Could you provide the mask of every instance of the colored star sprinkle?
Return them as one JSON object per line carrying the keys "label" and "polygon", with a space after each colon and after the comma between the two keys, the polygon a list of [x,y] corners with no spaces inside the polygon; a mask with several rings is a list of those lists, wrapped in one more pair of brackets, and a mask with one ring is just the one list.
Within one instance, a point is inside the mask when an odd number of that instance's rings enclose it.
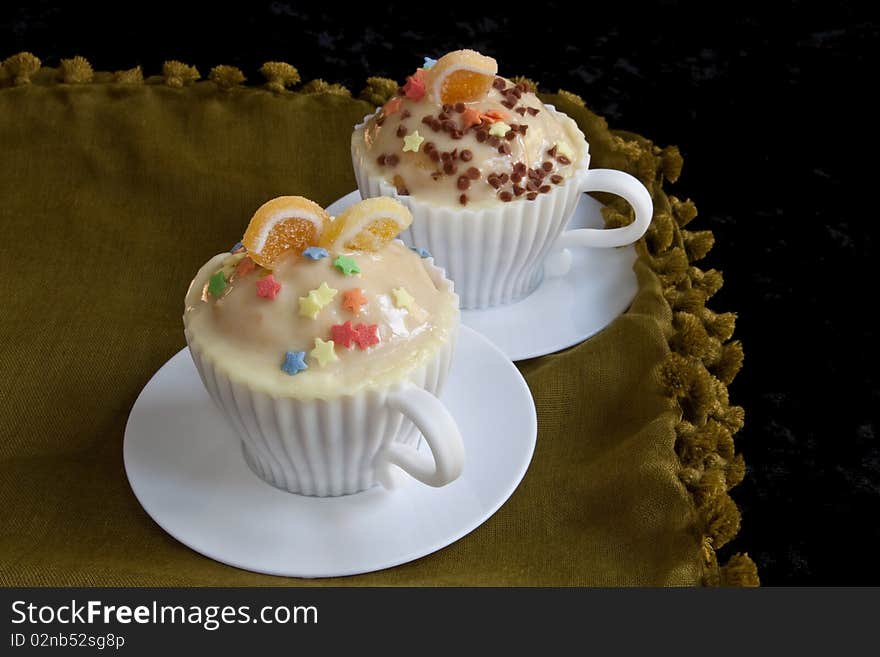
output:
{"label": "colored star sprinkle", "polygon": [[490,123],[494,123],[500,121],[506,121],[508,117],[507,114],[499,110],[489,110],[481,114],[481,119],[484,119]]}
{"label": "colored star sprinkle", "polygon": [[338,290],[329,287],[326,282],[322,282],[320,286],[314,290],[311,291],[309,295],[314,294],[323,307],[330,303],[337,294]]}
{"label": "colored star sprinkle", "polygon": [[418,69],[415,74],[408,77],[403,89],[405,96],[412,100],[419,100],[425,95],[425,85],[421,69]]}
{"label": "colored star sprinkle", "polygon": [[403,137],[404,141],[403,152],[418,152],[421,145],[425,140],[419,133],[417,129],[412,133]]}
{"label": "colored star sprinkle", "polygon": [[252,272],[256,267],[256,265],[254,261],[247,257],[239,262],[236,267],[235,274],[239,277],[243,277]]}
{"label": "colored star sprinkle", "polygon": [[338,361],[338,357],[335,353],[335,344],[333,340],[326,341],[316,337],[315,340],[315,347],[309,353],[310,357],[318,361],[320,367],[324,367],[328,363]]}
{"label": "colored star sprinkle", "polygon": [[462,120],[462,129],[466,130],[473,126],[478,125],[482,122],[482,116],[479,110],[471,108],[466,108],[461,116]]}
{"label": "colored star sprinkle", "polygon": [[360,273],[361,271],[356,262],[351,257],[339,255],[334,261],[333,265],[347,276],[351,275],[355,273]]}
{"label": "colored star sprinkle", "polygon": [[353,327],[350,321],[346,321],[344,324],[331,326],[331,335],[334,342],[348,348],[355,344],[362,350],[378,343],[379,339],[377,332],[378,325],[371,325],[359,324]]}
{"label": "colored star sprinkle", "polygon": [[208,287],[209,294],[215,297],[219,297],[223,293],[227,286],[227,280],[223,271],[218,271],[210,277]]}
{"label": "colored star sprinkle", "polygon": [[311,291],[306,297],[299,297],[299,315],[302,316],[307,317],[314,320],[323,307],[323,306]]}
{"label": "colored star sprinkle", "polygon": [[328,286],[325,281],[319,287],[310,291],[306,297],[299,297],[299,315],[307,317],[311,319],[315,319],[320,311],[334,298],[338,291]]}
{"label": "colored star sprinkle", "polygon": [[343,324],[330,326],[332,341],[346,348],[351,348],[352,345],[357,333],[352,326],[351,321],[347,321]]}
{"label": "colored star sprinkle", "polygon": [[438,61],[434,59],[429,57],[424,57],[424,63],[422,68],[425,70],[428,70],[434,66],[437,62]]}
{"label": "colored star sprinkle", "polygon": [[258,297],[266,298],[270,300],[274,300],[282,285],[276,280],[272,274],[270,274],[256,282],[257,291]]}
{"label": "colored star sprinkle", "polygon": [[281,370],[292,376],[308,368],[305,362],[305,351],[286,351],[285,358],[281,366]]}
{"label": "colored star sprinkle", "polygon": [[415,301],[411,294],[403,287],[399,287],[392,290],[395,305],[399,308],[405,308],[408,310],[412,310],[412,306]]}
{"label": "colored star sprinkle", "polygon": [[427,249],[420,247],[410,247],[412,251],[418,254],[421,258],[425,258],[432,257],[431,253]]}
{"label": "colored star sprinkle", "polygon": [[343,294],[342,307],[356,315],[359,313],[362,306],[367,303],[367,300],[360,288],[355,288],[348,290]]}
{"label": "colored star sprinkle", "polygon": [[503,121],[499,120],[492,124],[489,130],[490,135],[502,137],[505,136],[510,129],[509,125]]}
{"label": "colored star sprinkle", "polygon": [[233,254],[246,251],[241,241],[239,241],[230,249],[230,253]]}
{"label": "colored star sprinkle", "polygon": [[399,111],[401,106],[402,100],[399,96],[395,96],[383,105],[382,110],[382,114],[386,117],[391,116]]}
{"label": "colored star sprinkle", "polygon": [[566,142],[556,142],[554,145],[556,149],[557,156],[561,155],[568,158],[571,161],[574,157],[574,153],[570,145]]}
{"label": "colored star sprinkle", "polygon": [[355,328],[356,336],[355,334],[354,340],[360,349],[364,350],[373,345],[377,344],[379,341],[377,330],[378,326],[374,324],[372,325],[358,324]]}
{"label": "colored star sprinkle", "polygon": [[329,253],[326,249],[320,247],[310,246],[303,251],[302,255],[312,260],[316,261],[328,257]]}

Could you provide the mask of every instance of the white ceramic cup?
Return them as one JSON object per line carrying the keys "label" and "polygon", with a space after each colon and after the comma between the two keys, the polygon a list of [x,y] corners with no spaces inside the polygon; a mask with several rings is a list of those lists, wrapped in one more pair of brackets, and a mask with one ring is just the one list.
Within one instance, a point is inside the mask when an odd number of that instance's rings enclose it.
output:
{"label": "white ceramic cup", "polygon": [[[395,187],[374,171],[364,143],[364,127],[371,114],[355,128],[351,143],[353,165],[361,197],[391,196],[407,206],[415,217],[412,226],[400,236],[408,244],[428,249],[454,282],[463,309],[485,308],[518,301],[535,290],[544,276],[561,276],[567,272],[571,262],[571,255],[566,249],[575,247],[610,248],[629,245],[640,239],[649,226],[653,212],[652,200],[646,188],[634,177],[622,171],[607,169],[589,169],[589,144],[572,119],[552,106],[546,105],[562,121],[568,121],[583,139],[584,153],[573,175],[531,201],[522,199],[481,208],[437,205],[410,195],[399,195]],[[623,197],[633,208],[635,217],[630,225],[613,229],[582,229],[563,231],[582,194],[587,192],[609,192]],[[550,253],[559,253],[548,261]]]}
{"label": "white ceramic cup", "polygon": [[[457,316],[449,338],[427,362],[391,385],[364,388],[355,393],[324,399],[309,399],[271,395],[229,375],[224,367],[208,355],[190,329],[184,315],[185,332],[190,352],[207,391],[240,437],[245,460],[256,475],[273,486],[293,493],[325,497],[358,493],[379,483],[393,488],[392,466],[396,466],[421,482],[436,487],[447,485],[458,478],[464,466],[463,442],[455,421],[445,406],[438,398],[451,365],[458,325]],[[452,292],[452,284],[430,258],[422,261],[435,284]],[[429,450],[418,450],[420,435],[424,437]]]}

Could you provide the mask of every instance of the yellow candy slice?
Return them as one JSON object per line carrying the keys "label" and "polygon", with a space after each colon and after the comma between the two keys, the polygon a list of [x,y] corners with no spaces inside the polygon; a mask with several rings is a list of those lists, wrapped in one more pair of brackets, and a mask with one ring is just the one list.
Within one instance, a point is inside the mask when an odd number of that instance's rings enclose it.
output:
{"label": "yellow candy slice", "polygon": [[323,233],[320,245],[330,250],[346,250],[377,251],[396,237],[412,223],[413,217],[409,210],[399,202],[386,196],[364,200],[350,207],[333,220]]}
{"label": "yellow candy slice", "polygon": [[253,216],[245,232],[242,242],[248,252],[248,256],[258,264],[269,269],[282,255],[292,251],[300,254],[306,247],[318,244],[326,226],[330,223],[330,217],[323,208],[308,199],[298,196],[282,196],[271,200],[262,205]]}
{"label": "yellow candy slice", "polygon": [[427,72],[428,86],[434,99],[444,104],[454,104],[458,102],[472,102],[485,97],[493,82],[498,70],[496,60],[472,50],[458,50],[446,54]]}

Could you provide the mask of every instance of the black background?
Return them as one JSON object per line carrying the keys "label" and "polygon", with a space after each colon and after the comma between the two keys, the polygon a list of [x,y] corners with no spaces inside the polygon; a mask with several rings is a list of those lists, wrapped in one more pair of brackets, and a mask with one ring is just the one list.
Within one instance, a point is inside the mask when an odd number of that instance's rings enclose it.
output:
{"label": "black background", "polygon": [[508,4],[423,2],[400,5],[370,2],[358,9],[344,9],[341,3],[312,1],[192,5],[156,3],[118,3],[114,9],[88,10],[80,3],[41,2],[0,4],[0,59],[26,48],[50,65],[79,53],[102,71],[142,65],[146,74],[158,73],[164,59],[178,59],[197,66],[204,76],[214,64],[235,64],[257,83],[260,63],[279,59],[296,65],[305,80],[319,77],[360,90],[368,74],[403,79],[423,58],[463,46],[498,57],[503,75],[526,74],[550,91],[562,87],[578,93],[614,127],[638,131],[661,145],[678,144],[686,160],[683,175],[673,189],[680,198],[691,197],[700,209],[697,228],[714,230],[717,244],[702,265],[725,271],[725,288],[709,303],[714,310],[739,313],[736,336],[745,343],[746,366],[731,388],[732,400],[746,408],[746,426],[737,439],[748,466],[746,479],[733,493],[744,514],[740,536],[722,552],[747,551],[756,561],[764,584],[880,584],[880,444],[877,437],[878,402],[876,326],[868,311],[876,308],[876,203],[876,113],[867,95],[877,84],[878,20],[850,3],[591,2],[576,6],[548,1],[517,9]]}

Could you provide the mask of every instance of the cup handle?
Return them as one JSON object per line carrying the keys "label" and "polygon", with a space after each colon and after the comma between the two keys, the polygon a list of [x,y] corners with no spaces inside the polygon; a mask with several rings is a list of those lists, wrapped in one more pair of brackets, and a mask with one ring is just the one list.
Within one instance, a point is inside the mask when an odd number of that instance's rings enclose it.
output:
{"label": "cup handle", "polygon": [[446,407],[436,396],[417,386],[408,383],[391,390],[386,401],[390,408],[400,412],[415,424],[425,439],[432,455],[417,451],[415,447],[398,443],[392,443],[377,455],[376,466],[377,479],[387,488],[393,488],[393,480],[391,476],[391,466],[396,465],[414,478],[430,486],[442,487],[456,480],[461,474],[464,464],[464,445],[456,423]]}
{"label": "cup handle", "polygon": [[553,246],[556,255],[545,264],[545,274],[551,276],[561,276],[567,272],[571,262],[571,255],[565,249],[572,247],[593,247],[608,248],[625,246],[633,243],[642,237],[650,224],[653,213],[653,204],[650,194],[638,179],[624,172],[611,169],[594,169],[587,172],[581,184],[581,192],[606,192],[620,196],[630,204],[634,211],[634,221],[629,225],[612,229],[583,228],[565,231],[557,239]]}

